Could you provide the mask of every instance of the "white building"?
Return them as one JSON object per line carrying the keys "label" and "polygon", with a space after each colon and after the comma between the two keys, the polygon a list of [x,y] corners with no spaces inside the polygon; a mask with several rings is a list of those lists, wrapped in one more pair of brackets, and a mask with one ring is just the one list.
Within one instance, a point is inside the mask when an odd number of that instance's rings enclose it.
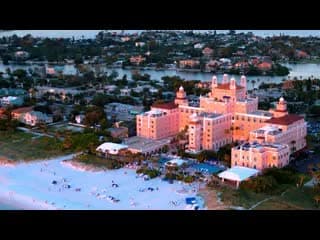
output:
{"label": "white building", "polygon": [[122,89],[120,91],[120,95],[123,96],[130,96],[131,90],[127,88]]}
{"label": "white building", "polygon": [[112,155],[118,154],[120,150],[127,149],[128,147],[127,145],[119,144],[110,142],[106,142],[97,147],[96,150],[97,151],[104,153],[105,153],[114,154]]}
{"label": "white building", "polygon": [[78,124],[82,124],[84,120],[85,116],[86,115],[81,114],[79,116],[78,114],[75,118],[76,123]]}

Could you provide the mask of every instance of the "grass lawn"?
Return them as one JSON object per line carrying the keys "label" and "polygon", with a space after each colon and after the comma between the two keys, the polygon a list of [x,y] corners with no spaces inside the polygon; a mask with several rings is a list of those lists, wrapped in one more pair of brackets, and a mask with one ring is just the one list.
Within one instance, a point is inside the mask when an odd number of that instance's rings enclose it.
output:
{"label": "grass lawn", "polygon": [[306,187],[300,188],[296,188],[292,187],[282,196],[278,196],[263,203],[255,208],[254,210],[303,210],[320,209],[315,206],[315,203],[313,199],[314,195],[312,188]]}
{"label": "grass lawn", "polygon": [[24,161],[28,161],[40,159],[44,159],[65,154],[68,153],[61,150],[59,144],[60,146],[60,141],[54,138],[44,137],[35,137],[34,135],[23,132],[17,131],[12,133],[6,132],[0,132],[0,155],[1,155],[11,160],[17,161],[21,160]]}
{"label": "grass lawn", "polygon": [[233,189],[229,187],[222,187],[221,192],[222,192],[221,197],[222,203],[223,201],[226,205],[239,206],[246,208],[250,208],[250,207],[258,202],[263,200],[270,196],[267,195],[262,193],[256,193],[252,191],[243,190],[239,189],[240,190]]}
{"label": "grass lawn", "polygon": [[[315,194],[312,189],[313,188],[308,187],[298,188],[294,186],[286,184],[283,184],[278,187],[273,195],[269,194],[259,193],[252,192],[254,191],[240,189],[236,190],[229,187],[221,187],[221,199],[226,205],[239,206],[243,207],[247,209],[258,203],[258,202],[271,197],[272,198],[258,205],[254,210],[298,210],[319,209],[315,205],[313,198]],[[280,194],[286,191],[284,195]],[[305,181],[309,180],[308,176]]]}
{"label": "grass lawn", "polygon": [[260,204],[260,205],[253,209],[254,210],[301,210],[301,208],[297,208],[297,207],[288,203],[274,199],[271,199],[267,201]]}

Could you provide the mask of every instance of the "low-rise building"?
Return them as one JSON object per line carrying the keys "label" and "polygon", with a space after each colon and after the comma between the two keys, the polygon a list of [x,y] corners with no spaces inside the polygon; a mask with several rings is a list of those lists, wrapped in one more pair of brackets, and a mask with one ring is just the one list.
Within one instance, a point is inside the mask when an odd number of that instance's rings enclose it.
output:
{"label": "low-rise building", "polygon": [[31,107],[25,107],[19,108],[12,110],[11,114],[13,119],[17,119],[18,120],[22,118],[20,117],[24,114],[33,110],[33,109],[32,105]]}
{"label": "low-rise building", "polygon": [[21,106],[24,102],[23,98],[22,97],[12,96],[6,96],[8,97],[4,97],[0,98],[0,105],[5,106]]}
{"label": "low-rise building", "polygon": [[146,43],[144,42],[135,42],[135,46],[138,47],[142,47],[146,45]]}
{"label": "low-rise building", "polygon": [[84,118],[85,120],[85,115],[81,114],[80,114],[76,116],[75,115],[75,120],[77,124],[83,124]]}
{"label": "low-rise building", "polygon": [[21,122],[26,124],[27,125],[31,126],[35,126],[38,124],[45,123],[43,124],[48,124],[53,122],[53,120],[52,116],[50,116],[44,113],[37,111],[32,111],[22,114],[22,115],[19,120]]}
{"label": "low-rise building", "polygon": [[115,102],[111,103],[110,103],[104,106],[105,111],[108,118],[115,117],[116,120],[121,121],[129,121],[137,117],[135,116],[140,113],[143,112],[144,107],[142,106],[136,106],[128,104],[124,104]]}
{"label": "low-rise building", "polygon": [[208,47],[207,47],[202,50],[202,54],[206,57],[210,57],[213,53],[213,49],[212,49]]}
{"label": "low-rise building", "polygon": [[96,152],[97,151],[103,154],[110,154],[115,155],[119,153],[122,150],[128,149],[128,146],[123,144],[119,144],[110,142],[105,142],[96,148]]}
{"label": "low-rise building", "polygon": [[114,127],[106,129],[110,132],[110,135],[114,138],[121,138],[119,139],[127,138],[128,136],[128,128],[126,127],[121,126],[119,127]]}
{"label": "low-rise building", "polygon": [[131,94],[131,89],[127,88],[123,88],[125,89],[120,89],[120,96],[130,96]]}
{"label": "low-rise building", "polygon": [[134,56],[130,57],[130,63],[137,65],[139,65],[146,60],[146,58],[141,56],[142,55],[137,55],[139,56]]}
{"label": "low-rise building", "polygon": [[199,67],[200,63],[200,61],[198,60],[188,59],[190,60],[180,60],[179,63],[179,67],[182,68],[194,68]]}

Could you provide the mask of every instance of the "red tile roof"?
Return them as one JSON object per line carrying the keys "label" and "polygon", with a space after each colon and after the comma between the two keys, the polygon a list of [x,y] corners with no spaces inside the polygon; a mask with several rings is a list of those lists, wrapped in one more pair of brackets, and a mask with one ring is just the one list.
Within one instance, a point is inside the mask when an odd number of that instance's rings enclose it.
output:
{"label": "red tile roof", "polygon": [[151,106],[152,108],[165,109],[173,109],[178,108],[178,105],[173,102],[168,102],[170,103],[156,103]]}
{"label": "red tile roof", "polygon": [[288,114],[288,115],[282,117],[276,118],[272,118],[268,120],[265,121],[265,123],[277,124],[282,125],[289,125],[293,123],[302,119],[305,119],[301,116],[292,114]]}
{"label": "red tile roof", "polygon": [[[217,84],[219,85],[215,88],[229,90],[230,88],[230,83],[227,83],[223,84]],[[239,90],[239,89],[243,89],[243,87],[239,85],[236,85],[236,89]]]}
{"label": "red tile roof", "polygon": [[33,110],[33,107],[21,107],[23,108],[19,108],[12,110],[12,113],[25,113]]}

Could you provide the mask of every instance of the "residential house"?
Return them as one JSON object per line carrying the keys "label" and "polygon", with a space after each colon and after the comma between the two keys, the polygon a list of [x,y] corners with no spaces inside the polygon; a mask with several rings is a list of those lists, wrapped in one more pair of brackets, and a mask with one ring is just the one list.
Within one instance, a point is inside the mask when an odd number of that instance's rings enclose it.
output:
{"label": "residential house", "polygon": [[213,49],[207,47],[203,49],[202,53],[205,57],[209,57],[212,56],[213,52]]}
{"label": "residential house", "polygon": [[182,68],[194,68],[199,67],[200,63],[199,60],[196,60],[191,59],[187,60],[180,60],[179,63],[179,67]]}
{"label": "residential house", "polygon": [[26,124],[27,125],[34,126],[41,123],[48,124],[53,122],[53,117],[46,114],[38,111],[29,111],[31,112],[27,112],[22,115],[20,121]]}
{"label": "residential house", "polygon": [[85,115],[81,114],[75,116],[75,120],[77,124],[83,124],[84,118],[85,120]]}
{"label": "residential house", "polygon": [[15,105],[16,106],[20,106],[22,105],[24,101],[22,97],[12,96],[6,96],[8,97],[4,97],[0,98],[0,105],[4,106],[8,106],[12,105],[11,106]]}
{"label": "residential house", "polygon": [[272,63],[264,61],[265,62],[261,62],[261,63],[257,65],[258,69],[262,71],[267,71],[271,70],[272,66]]}
{"label": "residential house", "polygon": [[121,126],[119,127],[114,127],[106,129],[110,132],[110,133],[113,138],[121,138],[119,139],[127,138],[128,136],[128,128],[126,127]]}
{"label": "residential house", "polygon": [[131,90],[132,89],[125,88],[124,89],[120,89],[120,96],[130,96]]}
{"label": "residential house", "polygon": [[19,108],[12,110],[11,114],[13,119],[17,119],[18,120],[22,118],[20,117],[24,114],[33,110],[33,109],[32,105],[31,107],[25,107]]}
{"label": "residential house", "polygon": [[202,43],[198,43],[194,45],[194,48],[197,49],[201,49],[206,45]]}
{"label": "residential house", "polygon": [[135,42],[135,46],[138,47],[142,47],[146,45],[146,43],[144,42]]}
{"label": "residential house", "polygon": [[22,60],[27,59],[30,55],[28,52],[24,51],[16,51],[14,55],[16,59],[20,59]]}
{"label": "residential house", "polygon": [[137,65],[139,65],[146,60],[146,58],[141,56],[142,55],[137,55],[139,56],[134,56],[130,57],[130,63]]}

